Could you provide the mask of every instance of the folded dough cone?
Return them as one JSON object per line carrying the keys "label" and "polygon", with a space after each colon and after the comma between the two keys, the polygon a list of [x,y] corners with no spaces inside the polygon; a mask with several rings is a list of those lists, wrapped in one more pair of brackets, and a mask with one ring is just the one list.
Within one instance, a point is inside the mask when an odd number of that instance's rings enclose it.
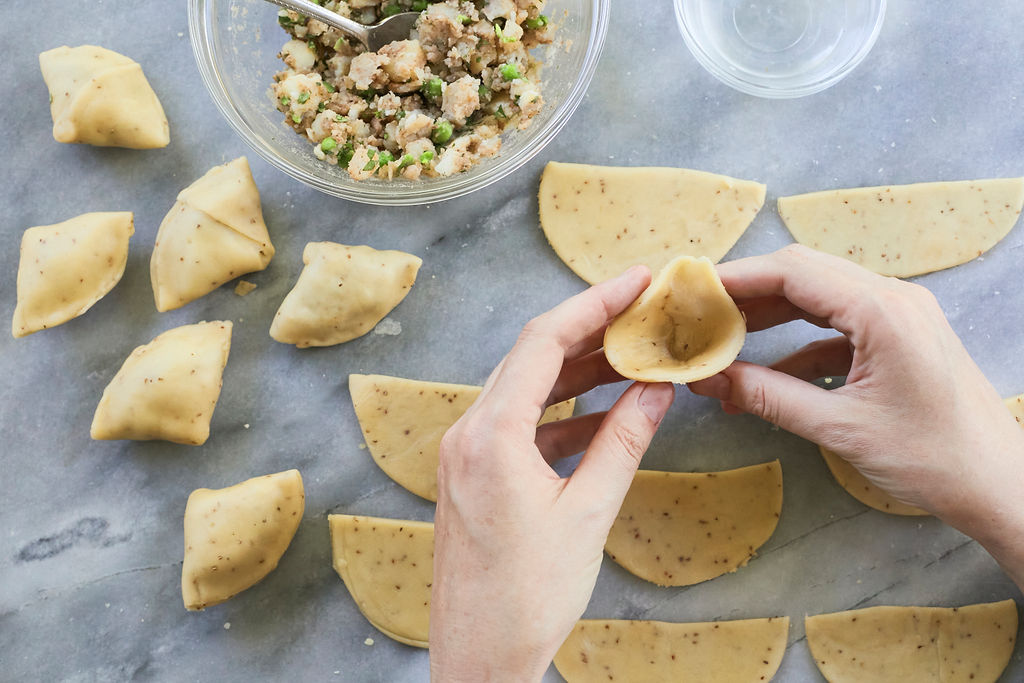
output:
{"label": "folded dough cone", "polygon": [[50,93],[54,140],[59,142],[146,149],[167,147],[169,140],[169,127],[163,108],[138,63],[118,53],[97,46],[86,45],[74,48],[64,46],[43,52],[39,57],[42,74]]}
{"label": "folded dough cone", "polygon": [[258,582],[274,570],[295,534],[303,515],[305,502],[303,482],[299,471],[293,470],[253,478],[223,489],[196,489],[188,498],[184,518],[184,559],[182,569],[182,594],[185,607],[190,610],[200,610],[223,602]]}
{"label": "folded dough cone", "polygon": [[609,325],[604,336],[604,350],[610,365],[624,377],[640,381],[687,383],[711,376],[726,368],[735,360],[745,340],[746,330],[745,318],[723,286],[712,263],[706,258],[697,259],[680,255],[658,273],[647,290]]}
{"label": "folded dough cone", "polygon": [[359,609],[374,626],[390,638],[411,646],[424,648],[428,646],[430,605],[433,567],[434,526],[430,523],[335,514],[329,516],[334,568],[342,579]]}
{"label": "folded dough cone", "polygon": [[1005,669],[1013,652],[1018,624],[1017,606],[1013,600],[954,608],[884,606],[806,617],[805,625],[807,640],[816,665],[827,680],[833,683],[994,683]]}
{"label": "folded dough cone", "polygon": [[680,254],[719,261],[742,235],[763,205],[766,189],[763,184],[700,171],[676,168],[624,168],[550,162],[545,168],[539,187],[540,223],[549,242],[557,254],[577,275],[592,284],[617,276],[633,265],[645,264],[655,273]]}
{"label": "folded dough cone", "polygon": [[17,303],[12,320],[12,335],[17,338],[66,322],[84,313],[114,287],[122,277],[127,260],[129,240],[134,231],[132,212],[102,212],[84,214],[54,225],[31,227],[23,233],[17,281]]}
{"label": "folded dough cone", "polygon": [[[430,382],[378,375],[351,374],[349,378],[349,388],[355,412],[367,446],[376,464],[391,478],[412,493],[432,501],[437,501],[437,474],[440,442],[444,434],[474,402],[482,388],[478,386]],[[561,420],[572,416],[576,399],[571,399],[547,408],[539,424]]]}
{"label": "folded dough cone", "polygon": [[300,348],[334,345],[352,340],[366,334],[405,298],[413,285],[422,262],[419,257],[400,251],[381,251],[365,246],[349,246],[328,242],[311,242],[306,245],[303,254],[304,268],[295,285],[282,302],[273,320],[269,335],[279,342],[293,344]]}
{"label": "folded dough cone", "polygon": [[613,560],[637,576],[662,586],[683,586],[702,582],[745,566],[754,553],[774,532],[780,516],[783,496],[781,467],[777,461],[727,471],[706,473],[680,473],[645,470],[638,471],[607,537],[605,550]]}
{"label": "folded dough cone", "polygon": [[805,245],[852,261],[883,275],[908,277],[956,266],[982,255],[1002,239],[1016,223],[1024,201],[1024,177],[970,181],[943,182],[833,190],[778,198],[779,214],[796,240]]}
{"label": "folded dough cone", "polygon": [[222,375],[229,354],[232,326],[231,321],[212,321],[174,328],[159,335],[149,343],[134,350],[105,389],[96,410],[91,429],[91,438],[99,440],[165,440],[183,444],[201,445],[208,439],[211,418],[221,391]]}
{"label": "folded dough cone", "polygon": [[275,252],[263,218],[259,195],[246,158],[241,157],[227,164],[215,167],[179,193],[177,200],[160,225],[151,259],[151,278],[157,310],[166,311],[178,308],[212,291],[228,281],[244,274],[265,269]]}
{"label": "folded dough cone", "polygon": [[555,666],[568,683],[605,683],[610,680],[632,683],[661,683],[669,681],[696,683],[758,683],[770,681],[775,674],[785,653],[789,627],[789,617],[698,623],[675,623],[652,621],[608,620],[580,620],[553,659]]}

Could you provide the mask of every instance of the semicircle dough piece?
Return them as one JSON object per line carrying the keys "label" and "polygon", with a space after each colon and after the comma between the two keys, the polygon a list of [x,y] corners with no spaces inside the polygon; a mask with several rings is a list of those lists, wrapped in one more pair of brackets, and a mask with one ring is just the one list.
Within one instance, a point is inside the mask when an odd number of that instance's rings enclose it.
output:
{"label": "semicircle dough piece", "polygon": [[23,233],[17,281],[17,304],[13,315],[12,334],[17,338],[66,322],[84,313],[114,287],[122,277],[127,260],[129,241],[134,232],[132,212],[98,212],[84,214],[57,224],[30,228]]}
{"label": "semicircle dough piece", "polygon": [[789,627],[789,617],[698,623],[676,623],[652,621],[610,620],[580,620],[553,659],[556,668],[568,683],[606,683],[610,680],[634,683],[662,683],[666,681],[721,683],[769,682],[775,674],[785,653]]}
{"label": "semicircle dough piece", "polygon": [[704,473],[680,473],[646,470],[638,471],[607,538],[605,550],[613,560],[635,575],[661,586],[684,586],[706,581],[744,566],[773,533],[780,518],[783,496],[781,466],[777,461],[727,471]]}
{"label": "semicircle dough piece", "polygon": [[266,268],[275,252],[263,218],[259,195],[246,158],[241,157],[224,165],[215,167],[179,193],[177,200],[160,225],[151,259],[151,278],[157,310],[162,312],[176,309],[210,292],[236,277]]}
{"label": "semicircle dough piece", "polygon": [[[437,501],[437,475],[440,442],[445,433],[475,401],[482,388],[477,386],[421,381],[389,376],[351,374],[349,378],[349,388],[355,412],[367,446],[375,462],[389,477],[412,493],[432,501]],[[541,419],[540,424],[571,418],[575,405],[575,398],[549,407]]]}
{"label": "semicircle dough piece", "polygon": [[390,638],[411,646],[428,648],[430,600],[433,574],[434,525],[430,523],[402,520],[333,514],[328,517],[332,541],[333,565],[359,609],[371,624]]}
{"label": "semicircle dough piece", "polygon": [[188,498],[184,518],[184,559],[182,569],[182,595],[187,610],[199,610],[221,603],[257,583],[274,570],[295,534],[304,513],[305,503],[303,482],[299,470],[292,470],[253,478],[223,489],[196,489]]}
{"label": "semicircle dough piece", "polygon": [[909,277],[956,266],[982,255],[1002,239],[1016,223],[1024,201],[1024,177],[970,181],[940,182],[833,190],[778,198],[779,214],[796,240],[809,247],[850,260],[885,276]]}
{"label": "semicircle dough piece", "polygon": [[616,276],[633,265],[645,264],[655,273],[681,253],[717,262],[729,251],[753,220],[764,203],[766,188],[763,184],[700,171],[677,168],[625,168],[549,162],[542,175],[539,191],[540,223],[555,253],[578,275],[592,285]]}
{"label": "semicircle dough piece", "polygon": [[43,52],[39,57],[42,74],[50,93],[54,140],[63,143],[82,143],[98,146],[112,146],[136,149],[164,148],[169,144],[169,125],[160,102],[137,62],[116,52],[98,46],[84,45],[74,48],[64,46]]}
{"label": "semicircle dough piece", "polygon": [[365,335],[406,297],[414,283],[422,261],[419,257],[400,251],[380,251],[367,246],[348,246],[330,242],[311,242],[306,245],[303,254],[304,267],[295,285],[282,302],[273,320],[269,333],[273,339],[302,348],[339,344]]}
{"label": "semicircle dough piece", "polygon": [[98,440],[162,440],[191,445],[202,445],[209,437],[210,423],[221,390],[223,370],[227,361],[230,348],[232,325],[231,321],[213,321],[177,327],[160,334],[149,343],[134,350],[105,389],[96,410],[91,428],[91,438]]}
{"label": "semicircle dough piece", "polygon": [[1004,401],[1017,423],[1024,427],[1024,393],[1016,396],[1005,399]]}
{"label": "semicircle dough piece", "polygon": [[874,509],[891,514],[909,516],[925,516],[930,515],[927,511],[901,502],[896,499],[872,483],[853,466],[833,452],[819,446],[820,452],[837,483],[852,496],[862,503]]}
{"label": "semicircle dough piece", "polygon": [[884,606],[805,617],[806,637],[816,665],[830,683],[994,683],[1008,664],[1014,648],[1018,623],[1017,607],[1013,599],[1000,602],[973,605],[957,608],[904,607]]}
{"label": "semicircle dough piece", "polygon": [[712,263],[708,259],[680,256],[663,268],[639,298],[610,323],[604,337],[604,349],[610,365],[624,377],[641,381],[686,383],[712,376],[730,365],[740,352],[746,336],[745,318],[723,286]]}

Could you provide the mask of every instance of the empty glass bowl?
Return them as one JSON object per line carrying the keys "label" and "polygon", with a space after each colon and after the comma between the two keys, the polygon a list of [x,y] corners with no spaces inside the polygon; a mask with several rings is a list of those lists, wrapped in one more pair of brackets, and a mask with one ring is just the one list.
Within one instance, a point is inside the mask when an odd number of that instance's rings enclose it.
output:
{"label": "empty glass bowl", "polygon": [[689,49],[700,64],[719,80],[742,92],[767,98],[793,98],[818,92],[833,85],[852,71],[866,56],[876,41],[884,19],[886,0],[675,0],[677,22]]}
{"label": "empty glass bowl", "polygon": [[510,130],[503,134],[502,152],[496,157],[485,159],[465,172],[447,177],[387,181],[378,179],[353,181],[345,171],[322,162],[314,157],[312,144],[286,126],[269,93],[274,74],[286,68],[276,55],[289,37],[277,23],[278,8],[264,0],[189,0],[190,37],[200,73],[218,109],[241,137],[263,158],[297,179],[324,192],[358,202],[382,205],[416,205],[456,198],[496,182],[527,162],[554,137],[578,106],[592,78],[607,32],[611,0],[548,0],[545,10],[555,26],[555,42],[538,54],[544,65],[541,74],[545,107],[525,131]]}

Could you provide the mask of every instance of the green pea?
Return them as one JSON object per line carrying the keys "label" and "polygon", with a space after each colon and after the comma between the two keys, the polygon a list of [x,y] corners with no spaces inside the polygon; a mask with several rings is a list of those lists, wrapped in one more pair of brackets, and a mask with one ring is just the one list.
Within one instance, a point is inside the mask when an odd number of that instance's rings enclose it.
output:
{"label": "green pea", "polygon": [[421,12],[427,9],[428,5],[428,0],[414,0],[411,6],[411,10],[414,11]]}
{"label": "green pea", "polygon": [[437,76],[426,81],[421,87],[421,92],[429,99],[435,100],[442,97],[443,81]]}
{"label": "green pea", "polygon": [[537,17],[527,19],[523,24],[524,28],[537,30],[546,27],[549,22],[548,16],[542,14]]}
{"label": "green pea", "polygon": [[468,25],[473,22],[469,16],[462,14],[457,15],[457,20],[464,25]]}
{"label": "green pea", "polygon": [[290,97],[286,96],[282,96],[279,101],[281,105],[286,107],[289,106],[289,105],[291,101]]}
{"label": "green pea", "polygon": [[389,151],[384,151],[379,154],[378,160],[378,168],[381,168],[385,166],[389,163],[394,160],[393,154]]}
{"label": "green pea", "polygon": [[414,156],[410,154],[405,154],[400,161],[397,167],[396,166],[396,171],[401,171],[406,167],[412,165],[416,160]]}
{"label": "green pea", "polygon": [[336,51],[340,50],[341,48],[345,43],[346,42],[344,37],[339,37],[334,44],[333,49]]}
{"label": "green pea", "polygon": [[297,98],[297,103],[303,104],[308,101],[310,96],[308,92],[302,92]]}
{"label": "green pea", "polygon": [[302,119],[302,116],[298,113],[293,113],[291,117],[292,121],[296,124],[300,123]]}
{"label": "green pea", "polygon": [[421,165],[425,166],[429,165],[434,158],[434,152],[428,150],[421,154],[418,160]]}
{"label": "green pea", "polygon": [[327,137],[320,143],[320,147],[323,152],[328,153],[335,149],[337,147],[337,143],[333,137]]}
{"label": "green pea", "polygon": [[397,3],[392,3],[383,7],[381,12],[383,17],[389,17],[399,13],[402,11]]}
{"label": "green pea", "polygon": [[505,63],[499,70],[502,77],[507,81],[511,81],[522,78],[520,73],[516,64],[512,63]]}
{"label": "green pea", "polygon": [[444,144],[450,140],[454,132],[452,124],[446,120],[440,120],[435,125],[432,132],[431,139],[435,144]]}
{"label": "green pea", "polygon": [[324,88],[326,89],[328,93],[332,93],[336,92],[336,89],[334,85],[328,82],[324,82]]}

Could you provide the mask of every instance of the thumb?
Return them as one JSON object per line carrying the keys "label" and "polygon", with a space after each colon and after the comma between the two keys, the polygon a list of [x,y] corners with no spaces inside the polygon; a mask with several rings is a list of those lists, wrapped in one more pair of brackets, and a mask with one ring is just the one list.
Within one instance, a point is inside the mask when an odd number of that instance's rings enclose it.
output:
{"label": "thumb", "polygon": [[593,504],[614,506],[610,511],[612,515],[616,513],[632,481],[640,461],[674,398],[674,387],[667,383],[648,384],[634,383],[618,400],[605,417],[570,480],[568,488]]}

